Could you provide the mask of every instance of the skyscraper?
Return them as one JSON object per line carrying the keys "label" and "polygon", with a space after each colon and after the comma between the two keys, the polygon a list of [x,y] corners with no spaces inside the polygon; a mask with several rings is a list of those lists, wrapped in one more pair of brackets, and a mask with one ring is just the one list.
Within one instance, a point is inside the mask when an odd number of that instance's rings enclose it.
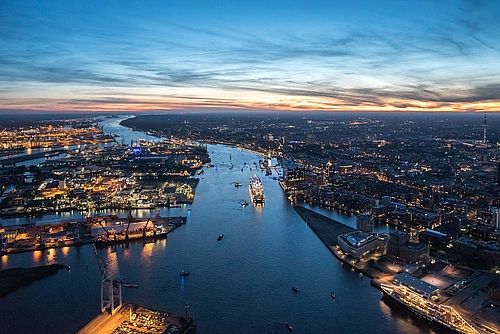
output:
{"label": "skyscraper", "polygon": [[486,144],[487,142],[487,123],[486,112],[484,115],[483,132],[483,144]]}
{"label": "skyscraper", "polygon": [[492,213],[493,219],[493,223],[496,229],[499,230],[500,230],[500,208],[493,208],[493,215]]}

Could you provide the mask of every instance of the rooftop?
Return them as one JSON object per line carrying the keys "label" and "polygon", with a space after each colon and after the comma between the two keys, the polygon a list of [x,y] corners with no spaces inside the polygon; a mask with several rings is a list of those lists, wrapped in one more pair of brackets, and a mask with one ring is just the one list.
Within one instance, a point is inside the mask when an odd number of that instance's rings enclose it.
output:
{"label": "rooftop", "polygon": [[417,292],[427,296],[430,296],[436,293],[440,289],[433,285],[429,284],[425,282],[420,279],[406,273],[401,273],[394,276],[394,281],[398,282],[404,285]]}

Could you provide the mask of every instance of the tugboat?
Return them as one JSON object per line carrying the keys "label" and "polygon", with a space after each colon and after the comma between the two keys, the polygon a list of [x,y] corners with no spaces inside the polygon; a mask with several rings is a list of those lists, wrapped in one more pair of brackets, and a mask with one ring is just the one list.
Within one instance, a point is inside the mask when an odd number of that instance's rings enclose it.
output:
{"label": "tugboat", "polygon": [[296,293],[300,292],[300,288],[296,286],[293,286],[291,290]]}
{"label": "tugboat", "polygon": [[331,298],[335,300],[336,298],[335,292],[331,291],[330,295],[331,293]]}
{"label": "tugboat", "polygon": [[221,241],[224,237],[224,234],[220,234],[217,239],[217,241]]}
{"label": "tugboat", "polygon": [[287,322],[286,321],[285,326],[288,330],[290,332],[294,331],[293,330],[293,326],[291,325]]}
{"label": "tugboat", "polygon": [[248,202],[246,200],[242,200],[240,203],[240,205],[244,207],[248,205]]}
{"label": "tugboat", "polygon": [[191,274],[188,272],[183,270],[180,272],[180,276],[188,276]]}

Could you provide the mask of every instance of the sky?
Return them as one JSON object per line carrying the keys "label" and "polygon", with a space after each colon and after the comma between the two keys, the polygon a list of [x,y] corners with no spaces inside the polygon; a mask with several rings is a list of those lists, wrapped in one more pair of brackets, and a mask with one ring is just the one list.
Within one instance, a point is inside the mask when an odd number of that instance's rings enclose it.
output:
{"label": "sky", "polygon": [[119,1],[0,0],[0,111],[11,113],[18,111],[151,111],[207,109],[383,111],[500,111],[500,1],[448,1],[444,0],[356,1],[235,0]]}

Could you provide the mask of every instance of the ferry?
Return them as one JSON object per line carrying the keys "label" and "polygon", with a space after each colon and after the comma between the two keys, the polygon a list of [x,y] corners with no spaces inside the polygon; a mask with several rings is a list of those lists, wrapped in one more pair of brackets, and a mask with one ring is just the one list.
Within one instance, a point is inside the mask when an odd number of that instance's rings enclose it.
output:
{"label": "ferry", "polygon": [[263,204],[265,200],[264,195],[264,190],[263,185],[260,179],[257,175],[253,175],[255,176],[250,177],[250,192],[252,197],[252,201],[256,204]]}

